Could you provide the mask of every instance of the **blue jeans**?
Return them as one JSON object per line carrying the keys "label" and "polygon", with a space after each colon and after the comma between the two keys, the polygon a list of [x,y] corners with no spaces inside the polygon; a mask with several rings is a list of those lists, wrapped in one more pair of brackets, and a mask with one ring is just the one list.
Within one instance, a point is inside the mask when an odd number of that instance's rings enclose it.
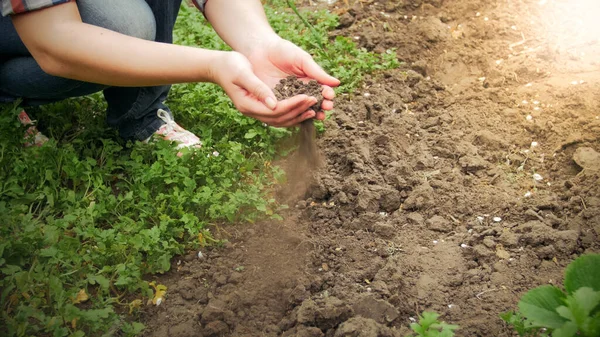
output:
{"label": "blue jeans", "polygon": [[[143,140],[149,138],[164,122],[155,114],[158,109],[168,110],[164,103],[171,86],[139,87],[110,87],[52,76],[45,73],[30,54],[16,32],[9,17],[0,17],[0,102],[13,102],[21,98],[24,106],[35,106],[58,101],[71,97],[82,96],[103,90],[104,96],[108,104],[107,115],[107,125],[118,129],[121,137],[128,140]],[[78,0],[77,5],[84,22],[131,36],[159,42],[172,43],[173,28],[182,0]],[[119,53],[119,46],[115,46],[114,52]]]}

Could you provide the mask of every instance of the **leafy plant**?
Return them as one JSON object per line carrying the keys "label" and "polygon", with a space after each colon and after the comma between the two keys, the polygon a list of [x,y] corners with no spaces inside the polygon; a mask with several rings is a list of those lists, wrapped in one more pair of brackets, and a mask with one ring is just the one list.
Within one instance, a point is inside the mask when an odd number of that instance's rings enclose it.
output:
{"label": "leafy plant", "polygon": [[458,325],[451,325],[438,320],[439,316],[440,315],[434,312],[429,312],[425,311],[419,317],[419,322],[410,324],[410,327],[415,333],[407,336],[408,337],[450,337],[454,336],[454,330],[460,329]]}
{"label": "leafy plant", "polygon": [[[208,228],[225,223],[250,222],[266,218],[281,218],[276,214],[286,206],[278,204],[273,196],[273,186],[285,178],[282,170],[271,163],[284,153],[277,143],[291,134],[289,130],[268,127],[239,113],[220,87],[207,83],[174,85],[170,93],[168,104],[180,124],[199,135],[205,146],[180,158],[168,142],[126,144],[104,124],[106,105],[99,94],[69,100],[27,111],[42,122],[40,126],[52,140],[39,148],[23,148],[24,129],[17,120],[18,105],[0,105],[0,261],[0,336],[50,335],[54,336],[108,335],[138,335],[144,326],[134,322],[142,306],[159,292],[144,280],[145,275],[165,272],[170,270],[172,257],[214,242]],[[348,83],[340,91],[350,90],[362,73],[378,69],[382,56],[358,49],[350,39],[340,45],[328,46],[335,58],[331,61],[316,52],[316,59]],[[183,5],[174,34],[175,43],[214,49],[228,49],[198,11]],[[315,38],[289,9],[286,2],[279,0],[265,7],[270,21],[278,32],[314,54]],[[306,15],[323,41],[328,41],[327,33],[337,25],[337,17],[320,10]],[[86,294],[85,302],[79,294]]]}
{"label": "leafy plant", "polygon": [[535,288],[527,292],[518,303],[519,313],[505,313],[500,317],[513,326],[520,336],[542,336],[565,337],[577,336],[590,337],[600,336],[600,254],[590,254],[581,256],[568,265],[565,271],[564,291],[555,286],[546,285]]}

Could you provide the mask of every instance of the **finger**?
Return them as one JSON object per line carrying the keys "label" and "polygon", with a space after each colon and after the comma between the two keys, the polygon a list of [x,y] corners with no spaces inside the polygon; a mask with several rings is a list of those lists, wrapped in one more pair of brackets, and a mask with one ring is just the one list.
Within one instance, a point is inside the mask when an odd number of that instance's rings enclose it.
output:
{"label": "finger", "polygon": [[315,116],[315,112],[313,110],[309,110],[295,117],[282,125],[284,127],[291,127],[295,126],[299,124],[305,120],[316,117]]}
{"label": "finger", "polygon": [[259,101],[264,103],[269,109],[274,110],[277,104],[277,100],[272,90],[263,82],[256,76],[252,72],[248,71],[242,76],[237,79],[234,84],[244,89],[251,94],[256,97]]}
{"label": "finger", "polygon": [[310,55],[306,54],[306,56],[302,58],[301,64],[302,70],[307,76],[316,80],[320,83],[331,87],[335,87],[339,85],[340,81],[332,76],[328,74],[314,61]]}
{"label": "finger", "polygon": [[[295,107],[295,108],[291,110],[284,115],[278,118],[277,122],[282,125],[286,125],[290,122],[289,121],[293,120],[304,113],[308,111],[313,111],[308,109],[316,103],[316,98],[311,97],[311,99],[304,103]],[[314,117],[314,112],[313,115]]]}
{"label": "finger", "polygon": [[277,107],[274,112],[278,114],[278,116],[282,116],[287,114],[292,111],[303,109],[305,109],[301,111],[306,111],[310,106],[316,104],[316,98],[303,94],[297,95],[278,102]]}
{"label": "finger", "polygon": [[328,100],[324,100],[321,106],[321,109],[324,110],[332,110],[334,106],[334,104],[333,102]]}
{"label": "finger", "polygon": [[324,85],[323,87],[322,94],[325,99],[329,100],[333,100],[335,97],[335,92],[332,87],[326,86]]}
{"label": "finger", "polygon": [[326,116],[325,112],[321,111],[316,114],[315,119],[320,120],[324,120]]}

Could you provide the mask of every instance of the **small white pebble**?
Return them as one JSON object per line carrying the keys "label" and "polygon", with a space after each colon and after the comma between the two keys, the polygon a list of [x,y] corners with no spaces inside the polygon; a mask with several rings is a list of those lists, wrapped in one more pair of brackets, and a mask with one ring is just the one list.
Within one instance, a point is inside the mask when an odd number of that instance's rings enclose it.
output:
{"label": "small white pebble", "polygon": [[527,115],[526,118],[526,120],[530,121],[534,119],[533,118],[531,115]]}
{"label": "small white pebble", "polygon": [[537,107],[537,106],[533,108],[533,110],[538,111],[540,110],[540,107]]}
{"label": "small white pebble", "polygon": [[213,156],[218,157],[219,156],[219,152],[215,151],[212,153]]}
{"label": "small white pebble", "polygon": [[380,215],[385,217],[386,216],[389,214],[386,212],[379,212]]}
{"label": "small white pebble", "polygon": [[363,96],[366,97],[370,97],[371,94],[367,92],[366,94],[365,92]]}
{"label": "small white pebble", "polygon": [[538,142],[534,141],[531,143],[531,147],[537,147],[539,145]]}
{"label": "small white pebble", "polygon": [[478,80],[482,82],[486,80],[486,77],[482,77],[478,78]]}
{"label": "small white pebble", "polygon": [[450,304],[449,303],[448,308],[452,309],[455,305],[454,304]]}
{"label": "small white pebble", "polygon": [[437,244],[439,242],[437,240],[433,240],[433,244]]}
{"label": "small white pebble", "polygon": [[534,174],[533,175],[533,179],[537,181],[542,181],[543,179],[543,178],[540,174],[536,173]]}
{"label": "small white pebble", "polygon": [[494,62],[498,65],[499,65],[504,61],[502,60],[497,60]]}
{"label": "small white pebble", "polygon": [[366,288],[367,292],[372,292],[372,288],[368,287]]}
{"label": "small white pebble", "polygon": [[527,198],[531,197],[532,193],[529,191],[525,193],[524,196],[526,198]]}
{"label": "small white pebble", "polygon": [[530,87],[534,84],[531,83],[528,83],[524,86],[526,87]]}
{"label": "small white pebble", "polygon": [[204,257],[203,253],[200,251],[199,251],[197,255],[197,256],[199,259],[203,259]]}
{"label": "small white pebble", "polygon": [[473,229],[470,229],[467,231],[470,235],[473,231]]}
{"label": "small white pebble", "polygon": [[354,39],[356,40],[360,40],[360,36],[355,36]]}
{"label": "small white pebble", "polygon": [[412,322],[416,322],[417,320],[413,317],[409,317],[409,320]]}
{"label": "small white pebble", "polygon": [[572,85],[576,85],[580,83],[577,81],[572,81],[571,83]]}
{"label": "small white pebble", "polygon": [[463,244],[460,245],[461,248],[468,248],[469,246],[468,245],[463,243]]}
{"label": "small white pebble", "polygon": [[481,16],[481,14],[482,13],[478,12],[474,15],[477,17]]}
{"label": "small white pebble", "polygon": [[529,103],[527,100],[524,100],[523,99],[522,104],[526,104],[525,105]]}
{"label": "small white pebble", "polygon": [[484,21],[489,21],[489,19],[490,18],[486,17],[485,16]]}
{"label": "small white pebble", "polygon": [[163,299],[161,296],[160,298],[158,298],[156,302],[156,306],[158,306],[162,303]]}
{"label": "small white pebble", "polygon": [[501,222],[502,220],[502,218],[500,217],[494,217],[493,220],[495,222]]}
{"label": "small white pebble", "polygon": [[517,30],[517,26],[514,25],[512,26],[511,27],[512,30]]}
{"label": "small white pebble", "polygon": [[533,101],[533,104],[536,105],[540,104],[540,102],[538,101]]}

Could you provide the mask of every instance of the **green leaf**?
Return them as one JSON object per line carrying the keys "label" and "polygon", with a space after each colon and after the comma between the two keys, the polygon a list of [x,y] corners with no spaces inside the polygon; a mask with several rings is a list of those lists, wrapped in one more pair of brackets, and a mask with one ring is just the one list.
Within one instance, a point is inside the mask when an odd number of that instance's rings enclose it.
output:
{"label": "green leaf", "polygon": [[600,304],[600,292],[592,290],[592,288],[584,287],[577,290],[573,295],[568,297],[566,302],[575,316],[575,320],[580,324],[588,317],[594,308]]}
{"label": "green leaf", "polygon": [[433,324],[438,322],[438,320],[439,314],[438,314],[434,312],[425,312],[427,311],[423,312],[419,322],[423,327],[427,329],[428,328]]}
{"label": "green leaf", "polygon": [[544,285],[531,290],[524,295],[519,302],[518,306],[522,314],[532,323],[532,327],[542,327],[555,329],[561,327],[567,320],[559,315],[555,310],[560,307],[565,296],[563,292],[558,288],[550,285]]}
{"label": "green leaf", "polygon": [[587,336],[600,336],[600,312],[592,317],[588,317],[588,319],[584,323],[581,328],[582,332]]}
{"label": "green leaf", "polygon": [[251,139],[258,135],[259,134],[255,131],[257,130],[252,129],[248,131],[244,136],[245,139]]}
{"label": "green leaf", "polygon": [[595,291],[600,291],[600,254],[589,254],[581,256],[569,264],[566,269],[565,274],[564,286],[568,294],[571,294],[580,288],[585,287],[591,288]]}
{"label": "green leaf", "polygon": [[564,325],[553,331],[552,336],[553,337],[571,337],[576,335],[578,330],[577,325],[573,322],[568,322],[564,324]]}
{"label": "green leaf", "polygon": [[108,290],[110,283],[110,282],[107,278],[102,275],[89,275],[88,278],[88,282],[93,285],[97,284],[104,290]]}

